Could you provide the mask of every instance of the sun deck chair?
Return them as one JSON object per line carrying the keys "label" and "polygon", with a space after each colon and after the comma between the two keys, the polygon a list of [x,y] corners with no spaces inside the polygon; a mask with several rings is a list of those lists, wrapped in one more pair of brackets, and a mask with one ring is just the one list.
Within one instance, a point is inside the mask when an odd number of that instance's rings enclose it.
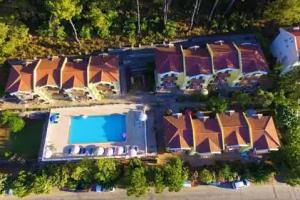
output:
{"label": "sun deck chair", "polygon": [[86,148],[84,147],[80,147],[79,154],[82,155],[86,154]]}

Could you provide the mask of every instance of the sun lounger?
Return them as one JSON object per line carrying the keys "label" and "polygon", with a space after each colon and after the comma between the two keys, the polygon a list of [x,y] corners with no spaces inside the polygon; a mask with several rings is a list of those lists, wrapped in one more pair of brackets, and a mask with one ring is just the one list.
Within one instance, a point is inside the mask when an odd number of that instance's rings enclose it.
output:
{"label": "sun lounger", "polygon": [[86,149],[87,148],[81,147],[79,151],[80,156],[81,155],[86,154]]}

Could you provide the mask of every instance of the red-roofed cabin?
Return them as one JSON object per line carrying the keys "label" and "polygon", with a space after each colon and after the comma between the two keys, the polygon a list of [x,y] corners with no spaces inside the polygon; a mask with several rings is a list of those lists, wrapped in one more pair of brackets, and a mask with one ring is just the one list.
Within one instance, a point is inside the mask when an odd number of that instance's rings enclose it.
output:
{"label": "red-roofed cabin", "polygon": [[189,48],[191,49],[187,49],[183,50],[184,59],[186,70],[186,78],[187,82],[186,89],[197,90],[204,88],[206,88],[209,81],[212,78],[213,74],[212,64],[211,57],[207,49],[205,48]]}
{"label": "red-roofed cabin", "polygon": [[183,73],[183,68],[181,50],[174,47],[164,47],[162,48],[156,48],[155,53],[155,59],[156,69],[155,67],[156,75],[156,83],[157,89],[170,89],[178,87],[180,87],[181,86],[177,84],[177,82],[179,75]]}
{"label": "red-roofed cabin", "polygon": [[32,100],[37,96],[34,92],[34,78],[33,73],[35,68],[38,63],[37,59],[36,61],[24,62],[9,62],[11,66],[11,67],[8,79],[6,86],[5,91],[6,92],[13,96],[15,96],[22,101]]}
{"label": "red-roofed cabin", "polygon": [[261,114],[257,114],[257,115],[248,117],[248,120],[251,127],[253,140],[253,148],[257,154],[263,153],[267,153],[270,151],[276,151],[278,150],[280,146],[280,142],[279,140],[277,131],[272,117],[270,116],[264,116]]}
{"label": "red-roofed cabin", "polygon": [[247,122],[243,113],[232,111],[227,111],[227,112],[219,114],[218,115],[222,128],[223,132],[225,146],[228,150],[237,149],[244,147],[250,146],[250,135],[248,126]]}
{"label": "red-roofed cabin", "polygon": [[213,154],[220,154],[223,148],[222,141],[222,137],[221,130],[220,128],[217,120],[206,116],[203,116],[198,119],[193,119],[194,130],[195,138],[196,152],[201,155],[204,156],[209,156]]}

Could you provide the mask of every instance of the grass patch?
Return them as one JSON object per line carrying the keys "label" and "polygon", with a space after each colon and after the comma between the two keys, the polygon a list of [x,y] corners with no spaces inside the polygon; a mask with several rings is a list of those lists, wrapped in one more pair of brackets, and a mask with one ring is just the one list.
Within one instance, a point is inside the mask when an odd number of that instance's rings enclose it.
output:
{"label": "grass patch", "polygon": [[26,125],[25,126],[20,132],[10,134],[10,138],[8,142],[8,149],[12,152],[23,158],[28,159],[36,159],[38,156],[42,134],[44,122],[44,120],[25,120]]}

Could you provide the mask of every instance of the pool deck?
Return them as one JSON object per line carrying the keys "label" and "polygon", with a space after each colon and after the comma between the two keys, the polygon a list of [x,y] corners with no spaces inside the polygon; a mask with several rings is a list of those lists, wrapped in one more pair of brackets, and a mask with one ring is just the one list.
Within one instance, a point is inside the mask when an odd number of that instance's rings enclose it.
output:
{"label": "pool deck", "polygon": [[[152,121],[148,119],[146,123],[138,120],[141,111],[140,108],[144,106],[140,104],[117,104],[113,105],[106,105],[87,107],[82,107],[62,108],[52,109],[49,113],[59,113],[58,123],[53,123],[49,122],[44,134],[44,143],[41,150],[40,160],[44,161],[65,160],[80,159],[86,156],[79,156],[77,155],[71,156],[64,153],[65,148],[70,145],[68,142],[72,116],[87,115],[99,115],[122,114],[126,114],[126,127],[127,137],[125,142],[92,143],[84,144],[78,144],[78,146],[84,147],[89,145],[93,145],[105,148],[109,147],[122,146],[138,146],[140,155],[144,155],[148,145],[145,145],[148,136],[145,137],[145,124],[147,128],[147,133],[150,128],[148,126],[148,121],[150,125]],[[46,147],[51,149],[52,153],[52,157],[46,159],[44,155]]]}

